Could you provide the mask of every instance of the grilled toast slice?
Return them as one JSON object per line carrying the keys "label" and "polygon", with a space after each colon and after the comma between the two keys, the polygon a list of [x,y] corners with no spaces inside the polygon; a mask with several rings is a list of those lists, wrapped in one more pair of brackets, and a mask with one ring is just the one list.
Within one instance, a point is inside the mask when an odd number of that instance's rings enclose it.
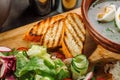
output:
{"label": "grilled toast slice", "polygon": [[67,57],[72,57],[77,55],[81,53],[82,53],[83,45],[83,44],[85,40],[85,34],[86,34],[83,22],[82,21],[82,17],[75,13],[68,13],[66,17],[61,15],[50,18],[48,18],[45,20],[43,20],[30,29],[25,35],[24,39],[28,41],[37,42],[41,45],[47,46],[49,48],[55,48],[61,46],[62,46],[63,51],[67,59]]}
{"label": "grilled toast slice", "polygon": [[[48,47],[48,48],[51,47],[59,46],[60,44],[58,46],[59,41],[58,43],[59,38],[62,32],[61,32],[60,31],[61,31],[62,27],[58,28],[60,23],[61,26],[62,22],[60,21],[66,17],[62,15],[58,15],[60,16],[54,16],[50,18],[48,18],[39,22],[36,24],[29,30],[28,31],[25,35],[24,38],[24,40],[28,41],[35,42],[39,43],[40,45],[44,45]],[[53,46],[53,41],[52,40],[54,40],[54,42],[55,43]],[[58,33],[56,34],[57,36],[55,36],[55,32]],[[60,33],[59,33],[55,31],[59,31],[60,32]],[[56,29],[61,29],[59,30]],[[49,35],[47,34],[50,33]],[[55,40],[53,39],[54,38],[55,38]],[[50,40],[46,40],[49,39],[50,39]],[[58,35],[59,37],[57,37]],[[56,40],[57,42],[55,42]],[[49,41],[49,45],[48,43]]]}
{"label": "grilled toast slice", "polygon": [[78,14],[74,13],[68,13],[66,18],[65,19],[65,26],[63,27],[65,27],[63,40],[62,43],[63,52],[66,57],[66,58],[73,57],[77,55],[82,53],[83,48],[83,44],[85,40],[85,34],[86,34],[84,25],[82,21],[82,19]]}
{"label": "grilled toast slice", "polygon": [[49,48],[55,48],[56,47],[61,46],[61,42],[63,38],[64,28],[63,29],[64,22],[63,24],[64,20],[59,20],[57,21],[51,25],[50,24],[49,28],[41,40],[41,45],[47,46]]}
{"label": "grilled toast slice", "polygon": [[44,35],[48,29],[50,25],[51,25],[57,21],[62,19],[66,16],[60,15],[59,16],[55,16],[48,18],[44,20],[42,20],[33,26],[32,28],[27,31],[24,37],[24,41],[25,40],[33,42],[40,42],[40,40]]}

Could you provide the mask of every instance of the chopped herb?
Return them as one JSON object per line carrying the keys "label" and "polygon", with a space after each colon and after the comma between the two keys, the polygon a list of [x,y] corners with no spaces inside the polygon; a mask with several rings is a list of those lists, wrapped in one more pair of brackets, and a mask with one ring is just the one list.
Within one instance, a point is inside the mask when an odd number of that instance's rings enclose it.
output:
{"label": "chopped herb", "polygon": [[106,31],[111,31],[109,32],[115,33],[115,31],[114,30],[110,28],[106,28]]}
{"label": "chopped herb", "polygon": [[94,76],[92,79],[92,80],[96,80]]}

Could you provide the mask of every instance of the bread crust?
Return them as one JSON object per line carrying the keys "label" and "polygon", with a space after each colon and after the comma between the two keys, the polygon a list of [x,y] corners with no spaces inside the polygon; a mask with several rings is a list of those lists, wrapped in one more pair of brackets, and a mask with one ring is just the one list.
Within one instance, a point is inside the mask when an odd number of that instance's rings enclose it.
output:
{"label": "bread crust", "polygon": [[[84,24],[83,26],[82,19],[78,14],[74,13],[68,13],[65,19],[65,28],[64,37],[62,43],[63,50],[64,54],[67,58],[69,57],[73,57],[79,54],[82,54],[83,47],[85,39],[85,34],[87,34],[83,31],[85,31]],[[82,24],[80,25],[78,25],[77,21],[76,23],[76,18],[77,16],[77,20],[81,23],[82,23]]]}
{"label": "bread crust", "polygon": [[[47,46],[49,48],[54,48],[58,46],[61,46],[61,44],[57,42],[59,41],[57,40],[58,41],[54,43],[56,44],[51,44],[55,41],[52,41],[55,39],[51,38],[52,35],[49,35],[49,39],[47,41],[45,37],[47,35],[48,37],[48,33],[52,34],[51,33],[55,34],[52,30],[53,28],[57,28],[56,30],[59,30],[58,28],[60,27],[59,26],[59,25],[61,22],[65,17],[62,15],[58,15],[60,16],[54,16],[49,18],[45,18],[47,19],[41,21],[34,25],[31,29],[26,32],[24,36],[24,40],[32,42],[39,43],[41,45]],[[63,35],[62,34],[63,30],[62,32],[63,29],[62,28],[61,32],[59,31],[60,33],[61,34],[58,36],[61,37],[60,35]],[[58,39],[61,41],[59,38],[57,38]],[[49,40],[50,39],[52,40]]]}
{"label": "bread crust", "polygon": [[84,25],[82,21],[82,17],[76,13],[67,13],[67,15],[63,16],[62,15],[56,16],[49,18],[46,19],[41,21],[32,27],[25,35],[24,39],[28,41],[34,42],[38,42],[39,44],[47,47],[52,49],[58,47],[62,47],[62,50],[66,58],[74,57],[75,56],[79,54],[82,54],[82,52],[84,44],[85,38],[85,34],[86,34]]}

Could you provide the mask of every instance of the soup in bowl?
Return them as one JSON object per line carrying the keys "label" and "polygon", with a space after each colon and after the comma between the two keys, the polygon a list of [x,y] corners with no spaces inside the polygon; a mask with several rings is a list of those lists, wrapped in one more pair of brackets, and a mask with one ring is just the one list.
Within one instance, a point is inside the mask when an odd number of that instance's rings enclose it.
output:
{"label": "soup in bowl", "polygon": [[90,34],[98,44],[102,45],[103,47],[107,49],[115,52],[120,53],[120,0],[84,0],[82,1],[82,5],[81,9],[82,9],[83,20],[87,29]]}

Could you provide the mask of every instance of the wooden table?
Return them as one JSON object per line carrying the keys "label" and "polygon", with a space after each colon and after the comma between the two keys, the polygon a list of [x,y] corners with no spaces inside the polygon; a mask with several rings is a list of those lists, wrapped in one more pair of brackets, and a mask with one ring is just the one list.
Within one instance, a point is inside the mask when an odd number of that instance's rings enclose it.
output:
{"label": "wooden table", "polygon": [[[6,46],[12,48],[24,47],[28,47],[32,44],[29,42],[27,42],[23,40],[23,37],[26,31],[38,22],[40,22],[38,21],[36,22],[34,22],[30,24],[23,26],[20,27],[6,32],[1,33],[0,36],[0,46]],[[90,62],[97,63],[99,61],[106,59],[110,59],[110,60],[114,58],[114,56],[118,56],[116,58],[116,60],[120,60],[120,55],[113,52],[111,52],[96,44],[89,34],[88,33],[87,31],[86,39],[84,47],[83,55],[84,54],[88,57],[89,57]],[[78,8],[69,12],[74,12],[80,14],[81,16],[81,13],[80,8]],[[111,76],[110,78],[109,76],[107,80],[111,80]],[[64,13],[61,14],[64,15],[68,12]],[[103,75],[99,75],[102,76],[106,77],[106,76],[102,74]],[[112,54],[112,58],[111,56]]]}

